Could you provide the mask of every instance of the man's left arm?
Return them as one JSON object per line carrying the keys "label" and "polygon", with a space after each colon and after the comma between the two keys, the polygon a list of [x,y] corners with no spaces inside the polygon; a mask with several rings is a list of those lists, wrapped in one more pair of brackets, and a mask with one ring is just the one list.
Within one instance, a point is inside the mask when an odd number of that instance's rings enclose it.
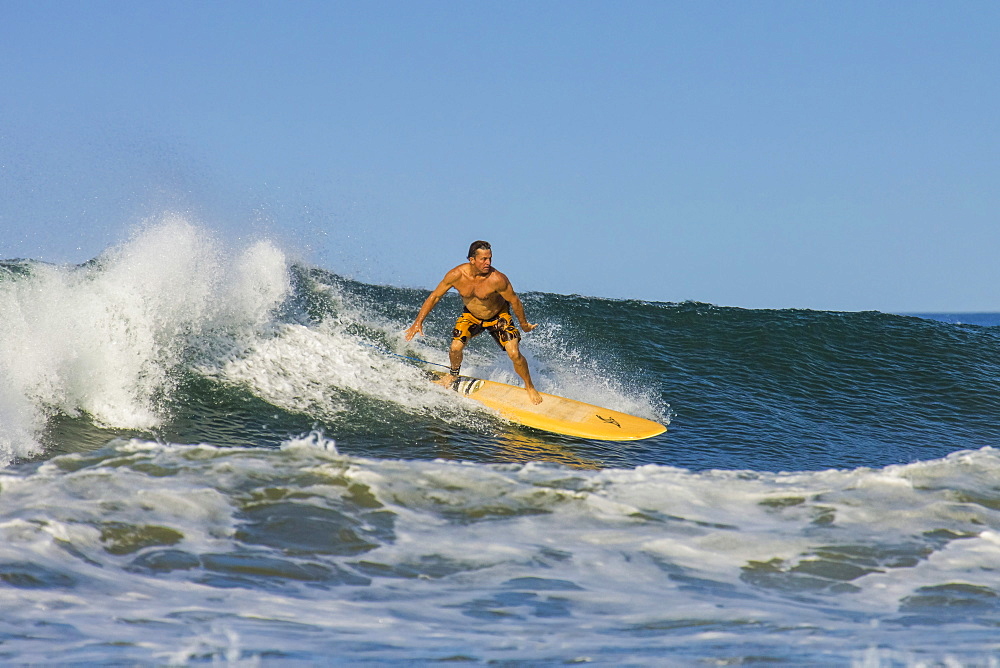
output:
{"label": "man's left arm", "polygon": [[503,280],[506,286],[497,291],[510,305],[520,324],[522,331],[529,332],[536,328],[538,325],[529,323],[525,314],[523,304],[504,275]]}

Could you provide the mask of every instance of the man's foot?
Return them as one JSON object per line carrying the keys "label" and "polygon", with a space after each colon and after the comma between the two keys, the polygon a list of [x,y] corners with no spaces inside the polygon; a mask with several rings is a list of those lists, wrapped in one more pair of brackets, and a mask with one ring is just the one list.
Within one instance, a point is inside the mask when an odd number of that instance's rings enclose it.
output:
{"label": "man's foot", "polygon": [[534,404],[540,404],[543,399],[540,393],[533,387],[526,388],[528,393],[530,401]]}
{"label": "man's foot", "polygon": [[451,373],[444,373],[439,379],[432,381],[436,384],[440,385],[448,389],[452,388],[454,384],[458,382],[459,376],[450,374]]}

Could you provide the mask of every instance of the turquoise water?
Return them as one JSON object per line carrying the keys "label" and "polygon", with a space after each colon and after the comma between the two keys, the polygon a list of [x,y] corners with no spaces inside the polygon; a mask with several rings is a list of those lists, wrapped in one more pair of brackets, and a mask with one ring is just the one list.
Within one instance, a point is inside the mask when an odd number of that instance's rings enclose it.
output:
{"label": "turquoise water", "polygon": [[[539,389],[661,421],[668,432],[639,443],[607,443],[554,436],[507,423],[476,404],[426,383],[421,366],[398,355],[442,363],[458,298],[446,297],[425,325],[426,338],[407,343],[402,336],[426,292],[358,283],[316,267],[293,264],[269,241],[227,250],[203,230],[175,216],[81,267],[59,267],[23,260],[0,263],[0,459],[0,659],[8,663],[409,663],[648,664],[992,665],[1000,598],[999,393],[1000,315],[910,315],[726,308],[701,303],[655,303],[536,293],[521,295],[537,328],[522,343]],[[484,336],[469,346],[464,372],[516,383],[507,358]]]}

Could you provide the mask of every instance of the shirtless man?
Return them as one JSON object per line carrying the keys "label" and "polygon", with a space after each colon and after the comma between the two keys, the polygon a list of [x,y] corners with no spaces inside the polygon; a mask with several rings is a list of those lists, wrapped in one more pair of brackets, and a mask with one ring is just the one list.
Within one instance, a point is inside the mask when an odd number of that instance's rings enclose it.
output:
{"label": "shirtless man", "polygon": [[422,325],[427,316],[449,289],[455,288],[462,298],[466,308],[456,321],[449,352],[451,366],[450,375],[443,378],[444,384],[449,385],[457,379],[463,358],[464,348],[468,340],[487,330],[497,343],[506,351],[513,363],[515,371],[523,381],[530,400],[535,404],[541,403],[542,397],[533,385],[526,359],[519,351],[520,334],[512,320],[512,309],[525,333],[531,331],[538,326],[527,322],[522,303],[505,275],[492,267],[492,252],[489,242],[476,241],[469,247],[468,262],[451,269],[423,304],[413,324],[404,334],[408,342],[418,333],[423,335]]}

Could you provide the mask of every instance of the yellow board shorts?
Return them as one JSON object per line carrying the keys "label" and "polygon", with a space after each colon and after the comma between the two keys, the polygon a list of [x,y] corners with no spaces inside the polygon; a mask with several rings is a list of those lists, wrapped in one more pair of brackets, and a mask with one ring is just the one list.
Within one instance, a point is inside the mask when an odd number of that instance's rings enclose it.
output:
{"label": "yellow board shorts", "polygon": [[480,320],[466,310],[457,319],[452,335],[452,339],[457,339],[465,343],[486,330],[502,349],[505,343],[514,340],[519,340],[521,337],[508,307],[492,319],[488,320]]}

